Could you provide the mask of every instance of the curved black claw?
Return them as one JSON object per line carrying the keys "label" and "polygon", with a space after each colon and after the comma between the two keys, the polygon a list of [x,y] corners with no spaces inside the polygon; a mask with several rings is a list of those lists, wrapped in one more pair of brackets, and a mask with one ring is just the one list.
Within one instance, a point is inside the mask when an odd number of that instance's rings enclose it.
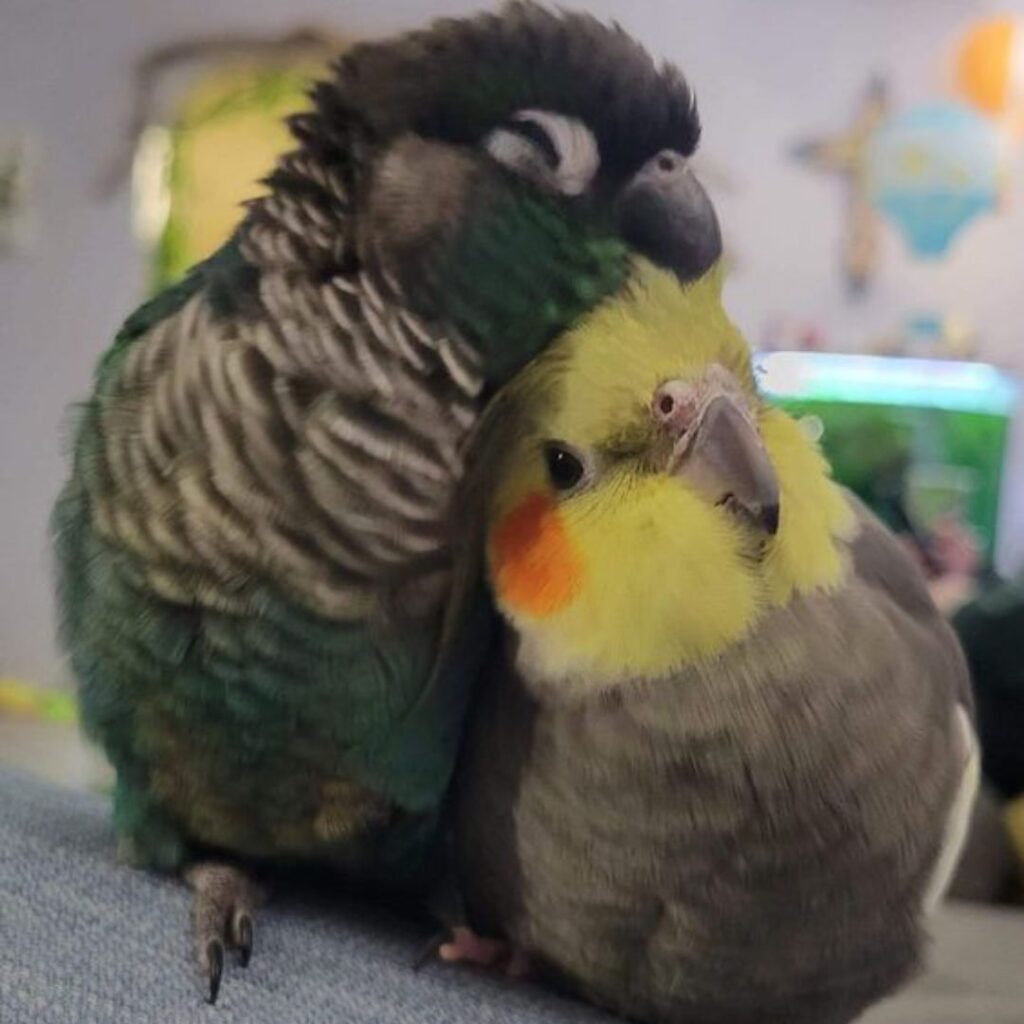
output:
{"label": "curved black claw", "polygon": [[431,936],[414,959],[412,966],[414,972],[418,972],[429,962],[435,958],[441,946],[451,940],[451,933],[446,929]]}
{"label": "curved black claw", "polygon": [[243,912],[238,915],[235,924],[235,943],[240,953],[240,962],[242,967],[248,967],[251,958],[253,947],[253,922],[249,914]]}
{"label": "curved black claw", "polygon": [[220,988],[223,974],[224,958],[224,946],[220,939],[214,938],[209,941],[206,948],[206,953],[208,964],[209,990],[207,1001],[211,1005],[216,1003]]}
{"label": "curved black claw", "polygon": [[199,968],[209,983],[208,1003],[212,1004],[217,1000],[223,977],[227,951],[238,949],[241,966],[248,966],[253,949],[254,909],[266,898],[263,890],[240,868],[214,861],[194,863],[185,871],[185,877],[195,894],[193,905],[193,923],[196,957]]}

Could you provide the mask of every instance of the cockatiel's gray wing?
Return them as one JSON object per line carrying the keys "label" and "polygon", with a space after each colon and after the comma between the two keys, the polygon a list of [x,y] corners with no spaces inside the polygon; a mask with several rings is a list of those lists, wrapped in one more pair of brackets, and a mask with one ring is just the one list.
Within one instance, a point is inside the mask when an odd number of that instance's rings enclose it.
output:
{"label": "cockatiel's gray wing", "polygon": [[764,1019],[783,1022],[847,1021],[914,971],[920,959],[926,910],[937,902],[955,865],[977,783],[977,752],[970,724],[968,676],[956,639],[931,602],[919,572],[894,536],[859,506],[857,532],[849,541],[850,571],[842,587],[801,597],[764,615],[744,640],[722,656],[657,681],[635,681],[613,691],[569,699],[518,666],[516,636],[507,630],[503,663],[482,688],[460,775],[458,838],[464,895],[473,927],[507,938],[598,1002],[640,1019],[695,1022]]}
{"label": "cockatiel's gray wing", "polygon": [[974,726],[974,704],[968,668],[952,629],[945,621],[931,599],[921,574],[899,542],[860,501],[851,495],[850,499],[857,512],[858,531],[851,546],[854,571],[860,581],[883,594],[908,618],[928,633],[936,634],[936,647],[948,656],[935,668],[934,685],[946,689],[952,702],[955,724],[955,753],[962,765],[955,796],[948,813],[944,841],[925,900],[926,909],[930,912],[940,902],[951,882],[965,842],[980,781],[980,750]]}
{"label": "cockatiel's gray wing", "polygon": [[[855,575],[860,582],[890,601],[913,621],[921,624],[924,628],[941,630],[943,637],[943,650],[952,639],[950,630],[944,628],[945,621],[929,595],[924,578],[905,548],[885,525],[853,494],[847,496],[857,516],[857,529],[849,545]],[[953,658],[943,679],[957,701],[973,716],[973,699],[968,672],[963,658]]]}

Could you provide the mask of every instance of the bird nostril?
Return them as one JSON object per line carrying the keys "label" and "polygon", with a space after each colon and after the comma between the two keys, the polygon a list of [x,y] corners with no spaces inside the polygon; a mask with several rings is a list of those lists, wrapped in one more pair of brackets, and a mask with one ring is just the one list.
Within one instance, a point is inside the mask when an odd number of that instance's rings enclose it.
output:
{"label": "bird nostril", "polygon": [[674,411],[675,403],[671,395],[666,393],[661,396],[658,402],[658,408],[662,415],[667,417]]}

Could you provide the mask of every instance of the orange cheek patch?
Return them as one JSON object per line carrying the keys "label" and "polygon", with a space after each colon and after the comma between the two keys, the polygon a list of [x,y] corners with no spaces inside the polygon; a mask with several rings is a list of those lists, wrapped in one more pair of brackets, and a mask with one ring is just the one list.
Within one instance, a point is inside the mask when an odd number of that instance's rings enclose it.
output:
{"label": "orange cheek patch", "polygon": [[537,617],[550,615],[570,603],[579,589],[583,572],[581,560],[570,539],[555,504],[543,493],[532,493],[512,510],[492,531],[490,541],[490,559],[496,587],[501,597],[509,606]]}

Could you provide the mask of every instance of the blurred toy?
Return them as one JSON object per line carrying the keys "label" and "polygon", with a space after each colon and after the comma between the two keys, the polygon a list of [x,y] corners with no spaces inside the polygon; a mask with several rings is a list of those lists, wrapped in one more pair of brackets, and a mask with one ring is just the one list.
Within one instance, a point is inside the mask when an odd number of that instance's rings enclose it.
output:
{"label": "blurred toy", "polygon": [[228,239],[236,224],[240,205],[267,191],[260,181],[272,170],[277,155],[291,144],[284,117],[309,107],[308,88],[330,60],[345,48],[347,41],[336,34],[316,27],[299,27],[280,36],[232,33],[177,40],[149,52],[136,65],[132,113],[124,140],[97,182],[98,195],[108,197],[131,175],[135,234],[153,254],[152,291],[177,280],[191,266],[209,255]]}
{"label": "blurred toy", "polygon": [[321,64],[344,48],[345,40],[336,34],[315,26],[299,26],[280,36],[244,33],[228,33],[180,39],[160,46],[141,57],[135,67],[131,116],[121,146],[97,181],[97,191],[100,197],[108,197],[116,191],[131,172],[138,144],[148,126],[173,124],[180,107],[182,91],[207,72],[241,64],[285,67],[313,60]]}
{"label": "blurred toy", "polygon": [[0,678],[0,716],[23,716],[38,720],[65,723],[75,722],[77,717],[76,703],[73,695],[67,691],[41,688],[10,678]]}
{"label": "blurred toy", "polygon": [[977,333],[965,319],[954,314],[919,313],[907,317],[897,328],[880,335],[869,342],[867,350],[876,355],[964,361],[969,361],[978,357],[978,342]]}
{"label": "blurred toy", "polygon": [[794,351],[815,352],[824,351],[829,347],[826,333],[823,327],[815,322],[788,315],[777,314],[768,318],[762,329],[759,350],[763,352]]}
{"label": "blurred toy", "polygon": [[921,529],[910,516],[906,515],[906,529],[899,533],[912,555],[919,562],[928,579],[929,592],[937,607],[948,617],[974,597],[977,589],[978,577],[983,570],[982,551],[976,537],[967,525],[959,520],[950,518],[928,530]]}

